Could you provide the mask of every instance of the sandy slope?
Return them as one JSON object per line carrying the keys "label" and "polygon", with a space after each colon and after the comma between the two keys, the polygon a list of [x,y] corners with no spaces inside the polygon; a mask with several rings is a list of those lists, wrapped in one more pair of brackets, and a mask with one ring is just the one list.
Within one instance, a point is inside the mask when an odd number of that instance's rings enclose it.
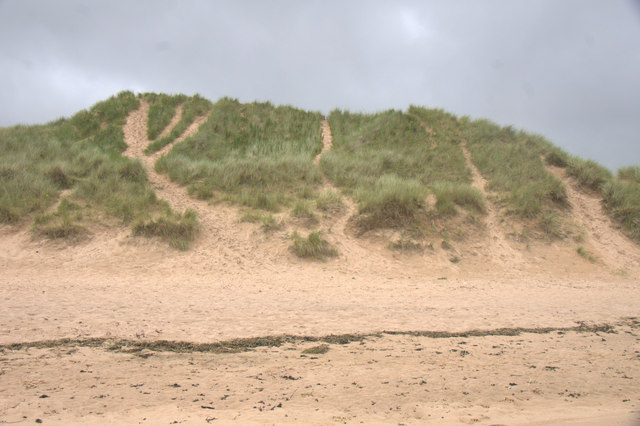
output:
{"label": "sandy slope", "polygon": [[[637,379],[640,375],[638,328],[629,318],[639,316],[640,249],[613,227],[594,197],[575,190],[568,179],[573,214],[586,233],[584,246],[600,259],[595,265],[577,255],[573,242],[532,244],[528,251],[507,239],[504,225],[490,205],[486,234],[459,246],[463,261],[452,265],[440,249],[415,255],[397,255],[372,238],[356,239],[345,228],[356,207],[350,200],[342,213],[322,219],[320,225],[342,253],[338,259],[325,263],[299,261],[289,253],[286,231],[266,236],[252,224],[239,224],[237,208],[190,199],[185,190],[153,170],[154,157],[145,157],[147,108],[145,103],[130,115],[124,128],[128,155],[140,158],[158,195],[179,210],[194,208],[204,229],[191,251],[177,252],[156,241],[130,237],[129,230],[103,227],[94,231],[94,239],[72,247],[32,240],[27,230],[0,228],[0,344],[67,338],[108,337],[154,341],[160,339],[209,342],[235,338],[286,334],[320,336],[335,333],[368,333],[381,331],[498,329],[504,327],[573,327],[578,322],[614,324],[616,334],[578,333],[438,339],[384,335],[345,345],[332,344],[327,355],[300,357],[308,342],[235,354],[206,354],[144,353],[147,358],[95,348],[63,345],[48,349],[0,350],[0,422],[42,419],[47,423],[172,423],[207,424],[207,418],[245,422],[278,422],[421,423],[426,422],[504,424],[566,421],[629,424],[638,401]],[[485,190],[482,178],[469,159],[476,187]],[[194,133],[205,120],[204,116],[186,131]],[[329,139],[331,129],[323,123],[323,133]]]}

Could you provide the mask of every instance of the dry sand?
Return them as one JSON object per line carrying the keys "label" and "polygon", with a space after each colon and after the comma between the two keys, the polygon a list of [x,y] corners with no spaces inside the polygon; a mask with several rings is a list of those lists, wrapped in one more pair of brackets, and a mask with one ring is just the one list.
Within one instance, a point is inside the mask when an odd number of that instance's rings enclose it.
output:
{"label": "dry sand", "polygon": [[[124,126],[129,155],[140,157],[158,194],[177,209],[194,208],[204,229],[189,252],[177,252],[158,241],[130,237],[130,231],[116,226],[93,229],[93,239],[71,246],[32,239],[27,229],[0,227],[0,424],[18,422],[56,424],[186,424],[237,423],[458,424],[638,424],[640,364],[639,309],[640,248],[617,231],[593,194],[584,193],[557,170],[570,187],[569,195],[575,222],[586,232],[582,245],[599,260],[594,264],[579,256],[572,242],[532,243],[527,247],[506,237],[509,233],[493,205],[485,219],[487,232],[458,246],[461,263],[451,264],[448,252],[440,248],[411,256],[390,252],[376,236],[354,237],[347,227],[354,203],[335,216],[323,218],[320,225],[341,253],[338,259],[323,263],[300,261],[288,252],[287,230],[266,236],[255,225],[238,223],[238,209],[223,205],[213,205],[187,197],[186,191],[152,170],[153,158],[145,157],[147,104],[141,105]],[[315,355],[301,353],[320,342],[295,341],[233,353],[116,350],[111,346],[120,338],[135,342],[180,341],[203,343],[282,334],[317,337],[348,333],[369,335],[360,341],[328,344],[328,353]],[[381,331],[462,331],[475,329],[490,331],[486,336],[437,338]],[[493,335],[497,329],[552,327],[545,334]],[[580,324],[609,324],[609,331],[560,330]],[[46,347],[9,346],[54,339]],[[482,178],[473,167],[476,185],[483,190]],[[90,345],[89,337],[109,338]],[[204,117],[187,131],[196,132]]]}

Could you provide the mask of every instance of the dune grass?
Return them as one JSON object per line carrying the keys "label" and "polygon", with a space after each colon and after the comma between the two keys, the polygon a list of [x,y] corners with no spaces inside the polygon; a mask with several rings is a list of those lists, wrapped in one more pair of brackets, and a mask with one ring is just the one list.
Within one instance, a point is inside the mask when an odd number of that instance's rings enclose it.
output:
{"label": "dune grass", "polygon": [[473,209],[479,213],[486,213],[486,202],[481,192],[475,188],[468,185],[458,183],[446,182],[442,183],[438,182],[432,188],[437,200],[435,206],[438,214],[445,216],[455,214],[456,212],[456,205]]}
{"label": "dune grass", "polygon": [[147,135],[148,139],[152,141],[158,137],[167,126],[175,115],[177,107],[188,99],[186,95],[176,95],[172,96],[164,94],[149,93],[141,94],[141,97],[149,102],[148,124]]}
{"label": "dune grass", "polygon": [[[564,168],[583,188],[601,194],[607,211],[633,239],[640,242],[640,166],[622,168],[616,176],[597,163],[570,155],[539,136],[496,125],[486,120],[459,119],[445,111],[412,106],[405,112],[391,110],[373,114],[359,114],[336,110],[328,116],[334,138],[332,150],[324,154],[318,168],[312,161],[322,148],[319,113],[265,103],[242,104],[226,97],[213,104],[199,96],[142,94],[151,105],[149,137],[157,136],[171,119],[177,105],[183,103],[183,117],[168,137],[157,140],[146,151],[152,152],[175,140],[200,115],[213,112],[198,133],[177,145],[156,163],[156,169],[185,187],[197,198],[229,201],[260,211],[263,230],[281,229],[283,223],[270,214],[286,208],[292,217],[317,220],[317,210],[327,216],[343,209],[342,195],[334,191],[319,192],[323,172],[345,194],[352,196],[358,203],[357,223],[363,231],[379,228],[433,229],[433,220],[447,221],[465,211],[464,219],[486,212],[486,199],[470,185],[471,177],[460,145],[465,142],[475,163],[507,211],[539,226],[547,235],[563,237],[563,216],[567,202],[566,186],[546,169],[543,162]],[[139,106],[139,98],[130,92],[123,92],[70,117],[39,126],[17,126],[0,129],[0,223],[18,224],[33,221],[32,231],[48,238],[80,239],[88,234],[88,223],[106,215],[134,228],[135,234],[160,236],[175,247],[185,249],[198,231],[195,212],[176,213],[154,195],[141,162],[121,156],[126,148],[122,128],[128,114]],[[426,197],[435,194],[435,209],[427,213]],[[63,201],[59,195],[66,190]]]}
{"label": "dune grass", "polygon": [[[207,114],[211,109],[212,105],[210,101],[196,94],[192,97],[188,98],[180,97],[179,99],[183,101],[182,115],[180,120],[167,136],[152,142],[144,151],[147,155],[158,151],[168,145],[185,132],[188,127],[194,122],[197,117]],[[170,109],[171,105],[164,105],[161,107],[163,110]],[[158,135],[166,125],[158,131]],[[149,112],[151,115],[151,106]],[[173,108],[175,113],[175,106]],[[168,119],[170,120],[173,115]],[[179,102],[176,100],[173,102]]]}
{"label": "dune grass", "polygon": [[564,183],[550,173],[545,167],[539,155],[535,149],[537,145],[529,143],[531,136],[523,132],[518,132],[509,126],[501,127],[487,120],[468,121],[464,120],[463,133],[474,162],[489,184],[489,189],[498,193],[505,204],[508,211],[524,218],[539,219],[544,215],[556,214],[567,205],[567,192]]}
{"label": "dune grass", "polygon": [[536,144],[547,163],[565,168],[568,175],[573,176],[581,187],[597,192],[602,196],[607,213],[621,226],[624,232],[637,242],[640,242],[640,166],[630,166],[621,168],[615,177],[608,169],[591,160],[585,160],[571,155],[542,138]]}
{"label": "dune grass", "polygon": [[471,191],[471,173],[467,167],[459,141],[457,118],[443,111],[411,106],[407,113],[391,110],[369,115],[335,110],[328,116],[333,135],[333,148],[321,159],[321,167],[330,180],[358,201],[361,218],[359,223],[363,231],[378,228],[394,227],[401,228],[425,226],[426,198],[438,182],[455,185],[463,191]]}
{"label": "dune grass", "polygon": [[295,230],[292,236],[293,242],[290,249],[299,257],[320,260],[324,260],[330,257],[334,257],[338,256],[338,251],[323,237],[321,232],[317,231],[314,231],[308,234],[307,238],[300,236]]}
{"label": "dune grass", "polygon": [[207,198],[215,196],[221,199],[253,208],[275,212],[297,199],[313,196],[322,179],[320,171],[313,163],[314,156],[320,152],[322,146],[319,125],[322,115],[285,106],[276,107],[269,103],[258,103],[242,104],[235,100],[224,98],[213,105],[211,116],[196,135],[174,146],[168,154],[160,158],[156,164],[156,170],[168,174],[170,179],[188,187],[191,193],[200,194]]}
{"label": "dune grass", "polygon": [[316,205],[317,209],[323,212],[328,213],[337,213],[343,209],[344,205],[341,195],[337,192],[333,190],[329,189],[324,191],[317,197],[316,201]]}
{"label": "dune grass", "polygon": [[[4,160],[0,170],[0,222],[15,223],[33,221],[33,232],[48,238],[60,238],[75,239],[86,234],[87,221],[94,220],[103,213],[125,224],[129,224],[163,218],[169,221],[175,221],[175,214],[166,208],[166,204],[157,199],[147,179],[146,172],[140,162],[120,155],[126,148],[122,127],[129,112],[139,106],[139,100],[130,92],[123,92],[67,119],[61,119],[42,126],[17,126],[0,129],[0,157]],[[61,200],[56,211],[49,211],[52,205],[57,202],[63,190],[68,190],[69,195]]]}
{"label": "dune grass", "polygon": [[620,181],[630,182],[635,183],[640,185],[640,166],[628,166],[630,167],[625,167],[618,170],[617,176]]}
{"label": "dune grass", "polygon": [[195,211],[188,209],[182,214],[177,214],[168,209],[164,215],[147,221],[141,220],[134,224],[133,229],[134,235],[152,236],[156,236],[168,241],[172,247],[182,250],[187,250],[190,244],[196,236],[199,229],[199,225],[197,221],[197,215]]}
{"label": "dune grass", "polygon": [[601,188],[605,206],[610,215],[619,223],[627,234],[636,241],[640,243],[640,184],[633,181],[616,179],[603,184]]}

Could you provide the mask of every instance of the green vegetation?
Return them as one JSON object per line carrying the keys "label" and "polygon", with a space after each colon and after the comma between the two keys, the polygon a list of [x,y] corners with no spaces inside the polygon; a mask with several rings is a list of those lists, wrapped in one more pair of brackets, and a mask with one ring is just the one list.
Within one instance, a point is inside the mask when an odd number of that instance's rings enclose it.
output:
{"label": "green vegetation", "polygon": [[407,113],[392,110],[371,115],[357,114],[335,110],[329,116],[333,137],[333,148],[322,157],[321,168],[331,180],[358,201],[360,217],[358,223],[362,231],[378,228],[425,228],[427,224],[426,197],[431,191],[442,197],[441,206],[451,202],[446,211],[437,211],[449,215],[457,212],[455,205],[484,212],[484,201],[481,194],[470,186],[471,176],[460,145],[459,128],[456,117],[441,110],[433,110],[412,106]]}
{"label": "green vegetation", "polygon": [[486,120],[480,120],[471,122],[467,120],[464,124],[464,135],[474,163],[488,181],[490,190],[498,192],[510,212],[525,218],[538,218],[543,211],[552,212],[565,206],[567,201],[566,188],[562,182],[547,171],[539,156],[535,155],[528,143],[530,137],[523,132],[516,132],[510,126],[502,128]]}
{"label": "green vegetation", "polygon": [[285,223],[283,220],[276,218],[273,214],[251,209],[244,212],[240,219],[241,222],[256,223],[260,223],[262,231],[267,234],[281,229],[284,227]]}
{"label": "green vegetation", "polygon": [[470,207],[480,213],[485,213],[486,209],[485,201],[481,192],[475,188],[468,185],[449,182],[444,183],[437,183],[433,185],[433,191],[436,196],[436,209],[439,214],[444,216],[456,213],[456,205],[463,207]]}
{"label": "green vegetation", "polygon": [[164,94],[146,93],[140,96],[149,102],[148,124],[147,135],[148,139],[152,141],[158,137],[167,126],[175,115],[177,107],[188,99],[185,95],[178,95],[172,96]]}
{"label": "green vegetation", "polygon": [[625,167],[618,170],[617,176],[619,180],[633,183],[640,184],[640,166],[628,166],[630,167]]}
{"label": "green vegetation", "polygon": [[199,227],[196,212],[188,208],[183,214],[175,214],[169,210],[165,215],[150,221],[140,221],[135,224],[133,228],[134,235],[152,236],[156,236],[168,241],[172,247],[182,250],[187,250],[191,241],[196,237]]}
{"label": "green vegetation", "polygon": [[587,251],[584,247],[580,246],[577,249],[577,253],[582,257],[589,261],[589,262],[593,263],[597,262],[597,259]]}
{"label": "green vegetation", "polygon": [[419,227],[425,216],[425,202],[427,193],[426,188],[414,179],[403,179],[393,174],[380,176],[372,189],[359,189],[355,194],[356,199],[360,200],[359,211],[363,216],[359,222],[360,227],[364,230],[380,228],[391,228],[395,227],[402,228]]}
{"label": "green vegetation", "polygon": [[[175,141],[197,117],[210,114],[198,133],[176,145],[156,162],[156,169],[183,186],[196,198],[236,203],[249,208],[241,220],[260,224],[265,233],[283,228],[284,223],[273,214],[283,211],[312,225],[344,209],[342,193],[354,198],[359,207],[354,223],[360,232],[381,228],[400,228],[402,237],[389,245],[394,249],[409,250],[423,247],[429,234],[438,234],[445,239],[463,240],[469,225],[477,224],[488,207],[482,193],[471,186],[471,173],[466,164],[464,145],[488,184],[492,202],[520,219],[513,235],[529,235],[534,228],[555,239],[575,234],[569,219],[566,187],[544,164],[563,168],[584,189],[602,196],[605,208],[629,236],[640,242],[640,166],[621,168],[616,176],[595,162],[574,157],[540,137],[487,121],[456,117],[441,110],[411,106],[406,112],[392,110],[373,114],[360,114],[334,110],[329,117],[333,135],[333,148],[322,156],[319,168],[312,161],[322,148],[320,126],[321,114],[268,103],[243,104],[225,97],[214,104],[199,96],[144,94],[137,97],[132,92],[123,92],[69,118],[38,126],[17,126],[0,129],[0,223],[17,224],[32,223],[32,232],[49,238],[79,240],[90,235],[88,223],[109,218],[133,227],[135,235],[159,236],[177,248],[186,249],[199,230],[195,212],[176,213],[154,195],[141,162],[122,155],[126,148],[122,127],[129,113],[139,107],[140,97],[150,103],[148,137],[154,140],[145,151],[150,154]],[[324,258],[335,252],[317,231],[304,238],[294,233],[292,249],[297,255]],[[174,116],[178,105],[182,105],[182,118],[166,138],[156,139]],[[319,192],[324,175],[341,190]]]}
{"label": "green vegetation", "polygon": [[597,191],[601,189],[602,185],[611,180],[612,176],[611,172],[602,166],[591,160],[583,160],[575,157],[571,157],[566,167],[569,174],[577,179],[581,186]]}
{"label": "green vegetation", "polygon": [[317,209],[326,213],[336,213],[340,211],[344,206],[342,199],[339,193],[335,191],[329,189],[324,191],[317,197],[316,201],[316,205]]}
{"label": "green vegetation", "polygon": [[[126,148],[122,127],[129,112],[139,106],[139,100],[130,92],[123,92],[75,115],[69,119],[61,119],[42,126],[18,126],[0,129],[0,155],[4,165],[0,166],[0,222],[15,223],[34,217],[34,232],[49,238],[64,238],[77,239],[86,234],[85,222],[104,213],[127,224],[163,217],[170,222],[175,216],[156,197],[148,182],[145,170],[140,162],[120,155]],[[70,194],[61,201],[56,211],[49,212],[50,207],[58,200],[63,190],[69,190]]]}
{"label": "green vegetation", "polygon": [[411,107],[410,114],[392,110],[372,115],[358,114],[335,110],[329,116],[333,137],[333,149],[322,156],[321,165],[323,170],[332,181],[350,194],[355,194],[356,190],[373,189],[380,176],[393,173],[402,179],[413,179],[425,188],[435,182],[446,182],[470,183],[470,172],[466,167],[465,160],[459,145],[450,130],[430,141],[424,127],[415,115],[420,114],[428,116],[431,111],[421,108]]}
{"label": "green vegetation", "polygon": [[338,254],[337,250],[325,239],[319,231],[315,231],[308,234],[307,238],[301,237],[295,230],[292,236],[293,242],[291,249],[298,257],[305,258],[310,258],[319,260],[323,260],[329,257],[336,257]]}
{"label": "green vegetation", "polygon": [[275,107],[269,103],[241,104],[235,100],[224,98],[214,104],[211,116],[196,135],[174,146],[168,154],[160,158],[156,164],[156,170],[167,174],[174,181],[187,186],[191,193],[213,196],[253,208],[275,212],[297,199],[310,197],[322,180],[321,173],[313,163],[314,156],[320,152],[322,146],[319,128],[320,114],[307,112],[287,106]]}
{"label": "green vegetation", "polygon": [[601,191],[606,209],[613,218],[621,224],[624,231],[632,238],[636,241],[640,242],[640,183],[618,179],[614,179],[606,183],[601,187]]}
{"label": "green vegetation", "polygon": [[50,239],[63,239],[76,241],[82,239],[88,235],[88,231],[85,227],[78,224],[83,218],[82,212],[80,206],[63,198],[59,204],[56,213],[41,214],[36,216],[34,223],[33,229],[35,233]]}
{"label": "green vegetation", "polygon": [[[185,132],[188,127],[194,122],[197,117],[207,114],[211,109],[212,105],[210,101],[195,94],[193,97],[186,99],[183,104],[181,119],[171,131],[169,135],[163,138],[154,141],[144,150],[147,155],[158,151],[168,145]],[[169,108],[164,105],[164,109]],[[164,127],[159,131],[161,132]]]}
{"label": "green vegetation", "polygon": [[294,203],[291,213],[293,217],[306,220],[309,223],[316,223],[318,220],[315,214],[314,214],[312,205],[310,201],[305,199],[297,199]]}
{"label": "green vegetation", "polygon": [[621,225],[624,232],[636,241],[640,243],[640,166],[631,166],[620,169],[615,178],[610,171],[593,161],[581,159],[570,155],[545,140],[538,140],[536,146],[545,158],[547,163],[566,168],[567,173],[575,178],[582,187],[596,191],[603,197],[605,207],[610,216]]}

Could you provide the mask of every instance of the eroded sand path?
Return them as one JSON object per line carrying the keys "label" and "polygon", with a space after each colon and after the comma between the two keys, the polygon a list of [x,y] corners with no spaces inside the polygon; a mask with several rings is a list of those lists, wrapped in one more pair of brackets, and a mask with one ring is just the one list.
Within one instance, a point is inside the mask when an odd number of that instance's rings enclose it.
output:
{"label": "eroded sand path", "polygon": [[599,195],[580,189],[576,180],[568,175],[564,169],[552,166],[547,166],[549,171],[564,182],[567,189],[568,199],[574,219],[584,232],[586,237],[585,246],[589,246],[588,250],[593,251],[593,255],[616,273],[625,274],[640,274],[640,247],[623,234],[607,214],[602,203],[602,199]]}
{"label": "eroded sand path", "polygon": [[196,211],[201,228],[201,232],[193,244],[194,253],[205,251],[211,254],[215,253],[228,261],[238,262],[240,256],[237,252],[251,253],[255,248],[255,244],[251,243],[246,232],[237,223],[237,209],[221,205],[212,208],[207,202],[190,197],[184,187],[172,182],[164,175],[157,173],[154,168],[155,161],[175,144],[196,133],[201,125],[207,120],[207,116],[199,117],[188,127],[186,131],[171,144],[162,150],[151,155],[145,155],[144,150],[150,142],[147,138],[148,112],[149,106],[147,102],[141,101],[140,107],[129,115],[123,128],[125,142],[129,147],[123,154],[131,157],[140,159],[145,167],[150,181],[159,198],[168,201],[171,207],[180,213],[190,208]]}
{"label": "eroded sand path", "polygon": [[[357,259],[369,258],[374,259],[377,264],[381,266],[390,266],[387,258],[380,252],[380,248],[376,248],[365,244],[357,239],[352,231],[348,229],[349,220],[356,215],[358,211],[357,204],[349,197],[345,195],[325,176],[323,176],[323,190],[328,190],[340,194],[343,205],[342,210],[335,215],[330,222],[326,230],[328,234],[333,236],[332,241],[338,249],[342,257],[348,262],[357,262]],[[323,155],[332,149],[333,145],[333,138],[330,125],[327,119],[321,120],[321,130],[323,145],[321,152],[314,159],[314,164],[318,166]]]}
{"label": "eroded sand path", "polygon": [[496,207],[487,189],[487,182],[473,162],[471,155],[466,146],[462,143],[461,148],[465,158],[467,166],[472,174],[472,186],[481,192],[486,202],[486,212],[485,221],[489,242],[489,246],[488,253],[491,261],[500,264],[508,263],[515,267],[514,263],[522,263],[523,259],[521,253],[513,248],[509,243],[504,233],[504,228]]}

